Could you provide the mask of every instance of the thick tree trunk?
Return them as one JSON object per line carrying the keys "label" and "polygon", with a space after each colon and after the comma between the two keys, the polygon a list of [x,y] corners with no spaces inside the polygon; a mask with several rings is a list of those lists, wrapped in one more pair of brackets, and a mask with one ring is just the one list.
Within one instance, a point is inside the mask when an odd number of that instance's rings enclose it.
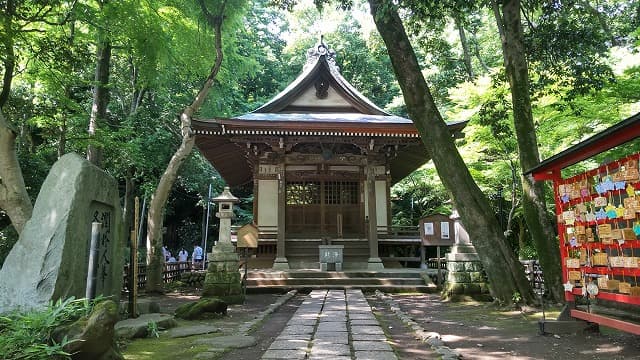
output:
{"label": "thick tree trunk", "polygon": [[[519,153],[520,166],[523,172],[533,167],[539,163],[539,155],[530,99],[529,88],[528,68],[525,56],[520,10],[520,0],[504,0],[502,7],[502,16],[494,9],[497,17],[498,25],[502,30],[502,41],[505,69],[510,84],[512,97],[514,123]],[[543,269],[545,283],[553,300],[560,302],[564,300],[563,293],[559,250],[555,242],[555,233],[546,209],[543,183],[536,183],[532,177],[521,176],[523,195],[523,207],[525,220],[537,250],[540,263]]]}
{"label": "thick tree trunk", "polygon": [[460,214],[463,223],[468,230],[472,240],[479,254],[489,279],[493,296],[502,304],[512,304],[514,292],[518,292],[525,303],[532,303],[534,299],[532,290],[525,276],[523,268],[510,248],[486,198],[472,178],[455,145],[449,130],[436,107],[404,28],[396,10],[389,1],[369,0],[375,23],[385,43],[410,116],[419,132],[426,148],[433,160],[441,180],[452,196],[455,205]]}
{"label": "thick tree trunk", "polygon": [[461,44],[463,51],[463,57],[465,66],[469,81],[472,81],[475,77],[471,61],[471,56],[468,43],[463,24],[460,18],[460,14],[455,14],[454,17],[455,24],[458,31]]}
{"label": "thick tree trunk", "polygon": [[[176,179],[179,168],[190,153],[195,142],[195,137],[191,128],[191,120],[193,115],[202,105],[220,69],[223,57],[221,40],[222,16],[213,18],[209,14],[203,1],[200,2],[204,12],[214,29],[216,56],[215,62],[206,81],[192,103],[184,109],[180,116],[182,139],[180,147],[176,150],[160,180],[157,188],[152,196],[149,208],[147,231],[148,260],[146,288],[147,292],[154,293],[162,292],[163,279],[162,274],[164,259],[162,255],[162,244],[163,212],[171,189]],[[218,10],[220,14],[224,14],[224,6]]]}
{"label": "thick tree trunk", "polygon": [[[106,39],[99,39],[96,55],[96,67],[93,91],[93,99],[88,132],[91,138],[95,137],[99,122],[105,123],[107,113],[107,108],[110,96],[108,86],[110,71],[111,50],[112,48],[110,41]],[[90,143],[87,150],[87,159],[95,165],[100,166],[102,159],[102,148],[94,143]]]}
{"label": "thick tree trunk", "polygon": [[16,152],[16,133],[11,129],[0,110],[0,208],[5,210],[17,232],[21,233],[26,222],[30,219],[33,209],[31,201],[27,192],[22,173],[18,160]]}

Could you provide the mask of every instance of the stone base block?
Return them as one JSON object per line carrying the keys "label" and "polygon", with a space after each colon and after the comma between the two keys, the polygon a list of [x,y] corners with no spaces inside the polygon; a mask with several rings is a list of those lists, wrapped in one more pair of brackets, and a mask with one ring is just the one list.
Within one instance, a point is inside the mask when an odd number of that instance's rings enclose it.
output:
{"label": "stone base block", "polygon": [[289,270],[290,268],[289,263],[286,257],[280,257],[282,258],[277,258],[274,260],[273,267],[274,270]]}
{"label": "stone base block", "polygon": [[585,321],[577,320],[565,320],[567,321],[559,320],[541,320],[538,322],[540,334],[575,334],[580,333],[586,330],[591,328],[592,325]]}
{"label": "stone base block", "polygon": [[370,258],[368,259],[367,268],[369,270],[380,270],[384,269],[384,265],[381,259],[379,258]]}
{"label": "stone base block", "polygon": [[320,263],[320,270],[323,271],[342,271],[342,263]]}
{"label": "stone base block", "polygon": [[230,303],[238,303],[227,301],[227,297],[234,297],[238,296],[242,297],[241,276],[238,271],[230,272],[212,272],[210,271],[206,274],[202,297],[218,297]]}

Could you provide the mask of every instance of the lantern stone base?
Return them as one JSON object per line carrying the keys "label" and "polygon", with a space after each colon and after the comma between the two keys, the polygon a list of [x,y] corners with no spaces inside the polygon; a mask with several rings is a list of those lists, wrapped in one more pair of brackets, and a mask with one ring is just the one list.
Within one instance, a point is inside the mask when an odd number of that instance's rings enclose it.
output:
{"label": "lantern stone base", "polygon": [[442,294],[443,298],[455,301],[470,297],[479,300],[490,300],[489,289],[486,278],[483,272],[483,268],[478,255],[473,245],[454,245],[450,253],[446,255],[448,273],[447,278]]}
{"label": "lantern stone base", "polygon": [[221,242],[214,246],[212,252],[209,256],[208,266],[203,289],[202,297],[217,297],[223,300],[229,304],[239,304],[244,302],[244,297],[241,284],[241,275],[238,270],[239,264],[239,257],[231,243]]}
{"label": "lantern stone base", "polygon": [[367,266],[367,270],[380,270],[384,269],[384,265],[382,261],[379,257],[375,257],[377,258],[369,258],[368,261]]}
{"label": "lantern stone base", "polygon": [[274,261],[273,265],[273,269],[276,270],[289,270],[290,268],[289,263],[286,257],[277,257]]}

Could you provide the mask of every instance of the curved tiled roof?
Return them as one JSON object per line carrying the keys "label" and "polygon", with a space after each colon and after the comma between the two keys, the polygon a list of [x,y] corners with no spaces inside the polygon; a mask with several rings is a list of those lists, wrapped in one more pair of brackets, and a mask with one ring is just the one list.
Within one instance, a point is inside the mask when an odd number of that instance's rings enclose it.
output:
{"label": "curved tiled roof", "polygon": [[[193,120],[193,127],[196,132],[196,144],[201,151],[230,185],[238,185],[248,182],[252,179],[252,170],[246,155],[246,148],[231,140],[230,136],[237,135],[282,136],[338,136],[380,138],[409,138],[415,145],[403,150],[390,164],[392,181],[396,182],[429,160],[429,156],[419,140],[419,135],[412,120],[387,113],[374,104],[342,77],[335,62],[334,53],[321,43],[308,51],[306,64],[301,74],[282,91],[269,101],[252,112],[230,118],[218,118],[203,120]],[[447,124],[452,134],[460,132],[466,125],[466,120]]]}

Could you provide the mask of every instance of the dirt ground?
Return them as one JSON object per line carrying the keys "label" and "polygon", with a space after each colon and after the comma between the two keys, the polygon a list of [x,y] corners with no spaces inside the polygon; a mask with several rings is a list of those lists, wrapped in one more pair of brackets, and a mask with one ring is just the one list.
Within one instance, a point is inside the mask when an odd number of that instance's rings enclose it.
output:
{"label": "dirt ground", "polygon": [[[640,343],[638,337],[604,328],[598,333],[591,332],[582,334],[557,336],[549,335],[539,335],[537,321],[542,315],[538,312],[524,314],[519,311],[501,311],[486,303],[471,302],[455,303],[441,301],[436,294],[413,294],[409,295],[391,295],[404,312],[408,314],[426,330],[440,333],[447,346],[455,350],[465,359],[513,359],[518,360],[543,359],[640,359]],[[425,344],[417,340],[410,331],[382,301],[372,294],[368,294],[367,298],[397,354],[400,360],[438,359],[438,355]],[[298,294],[265,319],[251,334],[257,338],[257,344],[249,348],[233,350],[219,355],[218,359],[233,360],[244,360],[259,359],[282,329],[304,298],[304,294]],[[191,348],[190,352],[180,353],[177,348],[188,347],[189,338],[171,341],[161,338],[136,340],[125,345],[124,354],[126,359],[164,359],[168,348],[172,348],[173,358],[192,358],[198,348]],[[210,319],[205,322],[221,327],[225,334],[232,334],[245,322],[252,318],[277,300],[280,295],[272,294],[249,294],[245,304],[230,306],[228,316],[220,319]],[[162,312],[172,313],[179,304],[197,299],[196,294],[184,295],[172,293],[154,299],[160,303]],[[546,315],[552,318],[558,314],[557,309]]]}
{"label": "dirt ground", "polygon": [[[501,311],[494,308],[491,304],[474,302],[454,303],[441,301],[437,295],[429,294],[392,296],[401,309],[428,331],[434,331],[440,333],[446,345],[455,350],[465,359],[511,359],[518,360],[543,359],[640,359],[640,342],[638,337],[602,327],[600,333],[590,332],[572,335],[539,335],[537,322],[541,317],[541,312],[524,314],[519,311]],[[546,314],[548,319],[557,317],[559,308]]]}

